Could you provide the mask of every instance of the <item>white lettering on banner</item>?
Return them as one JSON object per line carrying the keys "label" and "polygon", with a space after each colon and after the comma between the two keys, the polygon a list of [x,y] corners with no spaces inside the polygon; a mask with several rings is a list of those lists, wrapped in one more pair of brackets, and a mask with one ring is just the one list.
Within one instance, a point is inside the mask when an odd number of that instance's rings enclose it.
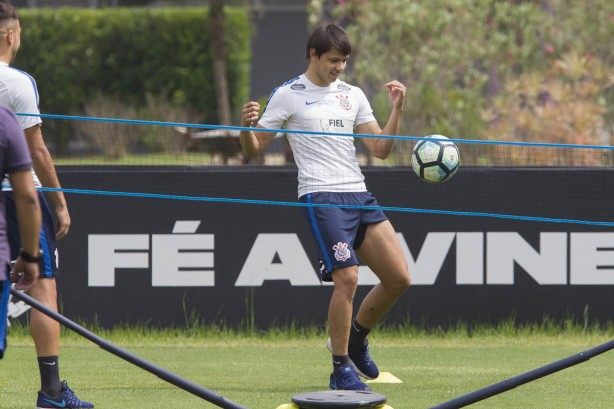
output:
{"label": "white lettering on banner", "polygon": [[514,284],[514,268],[516,263],[522,267],[538,283],[544,285],[562,285],[567,284],[567,233],[540,233],[540,253],[529,244],[516,232],[487,233],[487,284]]}
{"label": "white lettering on banner", "polygon": [[[293,234],[259,234],[256,239],[239,275],[234,286],[261,286],[267,280],[288,280],[292,286],[311,286],[320,285],[320,281],[313,268],[297,235]],[[277,256],[279,262],[274,262]]]}
{"label": "white lettering on banner", "polygon": [[[151,241],[152,265],[151,270],[153,287],[192,286],[214,286],[214,279],[213,262],[214,236],[210,234],[204,235],[194,234],[200,223],[199,221],[176,221],[172,235],[151,235]],[[126,235],[88,235],[88,286],[93,287],[115,287],[115,270],[119,268],[149,268],[150,235],[136,235],[128,234]]]}
{"label": "white lettering on banner", "polygon": [[570,233],[571,258],[570,267],[570,283],[573,285],[596,285],[605,284],[614,285],[614,233]]}
{"label": "white lettering on banner", "polygon": [[173,230],[173,234],[167,235],[152,235],[152,287],[159,287],[214,286],[214,253],[214,236],[210,234],[195,234],[200,222],[177,221]]}
{"label": "white lettering on banner", "polygon": [[113,287],[115,284],[115,268],[149,268],[149,236],[141,234],[129,234],[127,235],[88,235],[88,285],[91,287]]}
{"label": "white lettering on banner", "polygon": [[460,285],[479,285],[484,284],[484,234],[480,232],[460,232],[456,234],[456,264],[457,268],[456,275],[456,283]]}
{"label": "white lettering on banner", "polygon": [[412,276],[412,283],[415,285],[433,285],[435,282],[455,237],[455,233],[441,232],[428,234],[417,257],[414,259],[410,252],[403,236],[399,234],[399,238],[407,260],[410,273]]}
{"label": "white lettering on banner", "polygon": [[[412,285],[434,285],[454,243],[456,255],[456,285],[514,285],[518,265],[540,285],[614,285],[614,233],[593,232],[589,233],[543,232],[539,234],[539,244],[536,249],[517,232],[430,232],[426,237],[416,257],[413,256],[402,233],[397,234],[412,277]],[[152,287],[167,287],[215,286],[214,255],[214,234],[195,234],[200,221],[177,221],[172,234],[88,235],[88,284],[93,287],[114,287],[116,269],[148,269],[151,255]],[[286,280],[293,286],[321,286],[318,275],[296,233],[260,233],[256,238],[235,281],[235,286],[262,286],[264,282]],[[367,266],[359,266],[359,285],[374,285],[380,281]]]}

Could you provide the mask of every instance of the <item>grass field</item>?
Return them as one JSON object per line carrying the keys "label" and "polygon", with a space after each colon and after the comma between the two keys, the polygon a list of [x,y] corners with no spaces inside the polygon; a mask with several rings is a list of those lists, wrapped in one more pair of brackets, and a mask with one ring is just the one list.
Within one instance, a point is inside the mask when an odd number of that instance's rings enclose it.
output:
{"label": "grass field", "polygon": [[74,165],[94,165],[98,166],[137,165],[150,166],[154,165],[159,166],[206,165],[212,164],[212,155],[207,153],[195,152],[189,153],[152,153],[145,155],[124,155],[118,158],[110,158],[103,155],[92,156],[64,157],[54,158],[55,165],[63,165],[67,166]]}
{"label": "grass field", "polygon": [[[426,408],[602,344],[614,338],[614,328],[609,325],[596,331],[577,328],[546,331],[539,328],[516,330],[506,327],[473,331],[428,332],[406,330],[380,331],[371,335],[372,354],[382,371],[389,372],[402,380],[402,384],[372,384],[374,391],[387,395],[389,405],[395,409]],[[327,336],[320,331],[274,331],[264,334],[254,335],[225,331],[121,329],[96,333],[117,345],[153,363],[250,409],[272,409],[289,402],[294,394],[327,389],[330,356],[324,345]],[[81,398],[92,401],[98,409],[131,409],[216,407],[103,350],[66,329],[63,333],[60,363],[61,374]],[[614,408],[614,351],[609,351],[588,361],[472,405],[476,408],[527,408],[588,409]],[[9,337],[9,349],[0,364],[0,408],[22,409],[34,407],[38,381],[38,370],[33,346],[26,330],[15,326]]]}

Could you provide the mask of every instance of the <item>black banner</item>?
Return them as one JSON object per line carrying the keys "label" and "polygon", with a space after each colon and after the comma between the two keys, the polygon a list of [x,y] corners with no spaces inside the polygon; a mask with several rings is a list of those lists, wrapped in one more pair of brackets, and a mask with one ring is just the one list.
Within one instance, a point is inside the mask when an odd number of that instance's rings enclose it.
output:
{"label": "black banner", "polygon": [[[61,309],[66,316],[110,327],[119,323],[145,323],[156,326],[185,325],[198,321],[233,326],[250,324],[262,329],[274,325],[325,323],[332,286],[319,283],[316,251],[299,207],[248,202],[200,201],[194,197],[224,197],[222,186],[241,186],[245,171],[189,169],[194,184],[183,200],[159,196],[136,197],[77,191],[66,193],[73,222],[70,234],[59,242],[60,260],[59,288]],[[387,215],[393,223],[406,254],[412,276],[412,286],[391,311],[385,322],[409,322],[430,327],[469,323],[492,323],[515,316],[518,322],[538,322],[547,317],[557,321],[570,318],[582,322],[605,322],[614,318],[614,233],[612,227],[459,214],[423,213],[388,210]],[[154,190],[155,180],[182,176],[171,170],[113,168],[105,171],[70,167],[58,169],[64,187],[176,195],[180,191]],[[466,197],[460,189],[435,188],[419,181],[412,189],[412,208],[428,208],[428,200],[448,204],[444,208],[482,209],[481,196]],[[378,192],[378,181],[391,183],[401,170],[368,168],[364,170],[369,185],[383,207],[390,204],[385,191]],[[506,208],[502,205],[492,213],[547,214],[547,209],[535,207],[534,192],[527,191],[527,197],[516,197]],[[372,272],[361,266],[356,306],[377,280]],[[297,173],[291,169],[270,170],[264,177],[295,186]],[[462,183],[476,183],[484,169],[463,169]],[[530,170],[507,170],[506,178],[521,184]],[[509,197],[505,184],[495,192],[490,184],[488,197]],[[548,177],[548,183],[552,183],[552,173],[532,169],[531,179]],[[556,171],[561,180],[579,176],[577,171]],[[585,200],[569,184],[568,200]],[[296,203],[295,188],[279,199]],[[215,178],[212,191],[203,182]],[[582,180],[593,180],[589,169]],[[613,201],[602,192],[602,201]]]}

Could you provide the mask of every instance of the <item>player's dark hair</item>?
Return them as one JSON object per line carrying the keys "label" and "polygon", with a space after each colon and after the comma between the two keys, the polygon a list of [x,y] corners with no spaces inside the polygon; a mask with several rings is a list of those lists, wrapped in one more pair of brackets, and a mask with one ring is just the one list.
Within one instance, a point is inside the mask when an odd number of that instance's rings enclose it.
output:
{"label": "player's dark hair", "polygon": [[334,48],[345,55],[350,55],[351,51],[351,43],[349,37],[344,29],[336,23],[332,23],[325,25],[321,25],[316,28],[311,35],[308,40],[306,48],[306,59],[310,59],[310,50],[314,49],[317,57],[318,57]]}
{"label": "player's dark hair", "polygon": [[18,16],[16,10],[14,6],[10,4],[2,2],[0,2],[0,25],[2,25],[5,21],[10,20],[18,20]]}

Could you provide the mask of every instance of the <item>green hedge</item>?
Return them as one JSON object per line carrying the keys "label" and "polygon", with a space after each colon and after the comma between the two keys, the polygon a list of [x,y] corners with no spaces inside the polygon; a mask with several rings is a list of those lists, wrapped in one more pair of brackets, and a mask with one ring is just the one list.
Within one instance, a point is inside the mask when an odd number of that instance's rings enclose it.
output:
{"label": "green hedge", "polygon": [[[14,65],[30,73],[37,79],[41,101],[40,106],[43,113],[68,115],[81,113],[86,104],[97,95],[103,94],[129,105],[143,106],[151,96],[162,96],[176,106],[184,106],[200,113],[202,120],[208,123],[217,123],[217,109],[211,65],[210,38],[208,30],[208,9],[204,7],[172,8],[58,9],[21,10],[22,45]],[[227,74],[233,112],[248,98],[250,59],[250,25],[246,10],[226,7]]]}

